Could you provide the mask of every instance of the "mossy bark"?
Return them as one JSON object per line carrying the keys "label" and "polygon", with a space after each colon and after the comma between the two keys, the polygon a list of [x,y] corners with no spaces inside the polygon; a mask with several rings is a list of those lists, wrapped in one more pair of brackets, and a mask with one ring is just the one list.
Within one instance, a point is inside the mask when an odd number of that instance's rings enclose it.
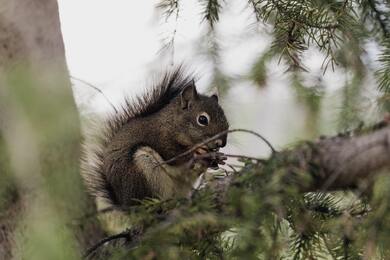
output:
{"label": "mossy bark", "polygon": [[[83,216],[94,210],[94,204],[84,191],[79,172],[79,161],[81,137],[78,112],[73,97],[65,57],[57,4],[56,0],[0,0],[1,11],[0,16],[0,169],[1,174],[0,197],[0,227],[0,259],[7,259],[13,251],[14,256],[21,255],[30,259],[46,257],[57,259],[78,255],[79,247],[84,248],[100,237],[102,233],[96,219],[83,220]],[[44,245],[51,248],[40,248]]]}

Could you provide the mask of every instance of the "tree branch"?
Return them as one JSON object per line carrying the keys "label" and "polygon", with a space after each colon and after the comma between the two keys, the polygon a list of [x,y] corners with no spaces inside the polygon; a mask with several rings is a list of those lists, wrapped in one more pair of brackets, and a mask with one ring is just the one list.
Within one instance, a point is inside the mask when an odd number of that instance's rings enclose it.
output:
{"label": "tree branch", "polygon": [[317,158],[311,158],[319,161],[319,165],[323,170],[316,175],[315,180],[315,188],[320,188],[321,190],[344,189],[357,187],[360,181],[369,179],[377,171],[387,166],[390,166],[390,126],[384,128],[371,133],[360,136],[352,137],[338,137],[326,139],[318,142],[318,153]]}

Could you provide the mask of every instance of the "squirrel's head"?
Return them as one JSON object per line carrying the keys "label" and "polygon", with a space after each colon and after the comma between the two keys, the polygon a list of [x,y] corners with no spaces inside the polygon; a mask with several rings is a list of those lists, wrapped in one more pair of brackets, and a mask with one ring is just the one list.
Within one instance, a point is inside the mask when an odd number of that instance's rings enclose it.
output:
{"label": "squirrel's head", "polygon": [[[206,96],[198,93],[193,80],[181,91],[181,92],[176,98],[175,104],[177,113],[174,119],[175,123],[179,128],[180,132],[176,133],[176,140],[180,146],[187,149],[212,137],[228,129],[229,125],[224,113],[218,102],[218,96],[216,95]],[[210,151],[218,149],[226,145],[227,134],[225,134],[214,141],[208,143],[206,149]]]}

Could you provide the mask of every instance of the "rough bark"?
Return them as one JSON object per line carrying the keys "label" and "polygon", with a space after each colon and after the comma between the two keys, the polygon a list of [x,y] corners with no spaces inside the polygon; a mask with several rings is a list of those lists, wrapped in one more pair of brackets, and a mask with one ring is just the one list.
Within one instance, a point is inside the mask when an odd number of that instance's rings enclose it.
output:
{"label": "rough bark", "polygon": [[[32,207],[38,203],[53,204],[54,210],[68,215],[72,218],[80,218],[89,210],[93,210],[93,203],[84,193],[78,170],[80,137],[80,133],[78,113],[74,102],[66,64],[57,4],[56,0],[0,0],[0,147],[3,155],[7,154],[10,163],[4,163],[6,159],[0,161],[0,174],[6,173],[11,176],[7,192],[13,191],[17,196],[9,196],[9,199],[0,205],[0,259],[9,259],[14,245],[13,233],[20,220],[32,213]],[[72,230],[84,248],[102,235],[100,230],[94,219],[90,219],[89,224],[82,223],[73,226]],[[20,227],[22,236],[24,227]]]}
{"label": "rough bark", "polygon": [[329,190],[355,188],[365,181],[370,181],[380,170],[390,166],[390,127],[389,126],[366,134],[353,137],[346,137],[340,136],[321,140],[315,144],[317,152],[310,162],[316,163],[319,170],[314,175],[314,179],[313,186],[308,189],[321,190]]}
{"label": "rough bark", "polygon": [[[285,179],[287,185],[296,185],[300,191],[305,192],[344,190],[359,188],[367,188],[375,179],[376,174],[380,173],[384,170],[390,170],[390,119],[380,123],[381,127],[372,130],[366,133],[353,136],[347,135],[342,135],[331,137],[324,137],[308,145],[301,145],[272,156],[278,156],[282,155],[286,160],[280,162],[280,167],[289,169]],[[234,174],[222,179],[215,180],[211,185],[216,194],[217,204],[225,204],[225,197],[236,177]],[[298,168],[302,170],[297,173],[292,169]]]}

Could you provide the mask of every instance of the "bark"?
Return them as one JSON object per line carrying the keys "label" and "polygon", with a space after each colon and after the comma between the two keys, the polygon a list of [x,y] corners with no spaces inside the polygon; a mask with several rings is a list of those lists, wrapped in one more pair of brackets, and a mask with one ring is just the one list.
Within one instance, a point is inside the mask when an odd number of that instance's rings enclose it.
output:
{"label": "bark", "polygon": [[314,176],[313,186],[309,189],[333,190],[336,189],[345,189],[358,187],[364,181],[370,181],[374,178],[376,173],[385,168],[389,169],[390,163],[390,126],[363,135],[352,137],[337,137],[325,139],[320,141],[316,144],[318,152],[311,160],[318,163],[319,171]]}
{"label": "bark", "polygon": [[[61,214],[67,215],[71,219],[81,219],[87,211],[94,210],[93,203],[85,194],[79,173],[79,152],[81,140],[78,113],[74,102],[66,64],[57,4],[56,0],[0,0],[0,151],[4,152],[0,158],[0,172],[11,176],[5,189],[0,185],[0,196],[2,191],[13,192],[16,196],[7,196],[7,201],[0,203],[0,259],[9,259],[12,252],[23,255],[19,250],[24,248],[15,249],[14,232],[17,226],[23,237],[32,226],[20,226],[20,220],[29,216],[42,217],[43,212],[49,209],[52,215]],[[75,235],[84,249],[103,234],[93,217],[87,222],[73,224],[71,230]],[[44,209],[35,213],[34,207],[43,205]],[[36,253],[43,248],[36,248]],[[69,220],[65,217],[65,222]]]}
{"label": "bark", "polygon": [[[380,127],[366,133],[353,136],[343,135],[331,137],[324,137],[308,145],[303,145],[274,154],[273,156],[281,156],[286,159],[280,161],[278,167],[288,169],[285,179],[286,185],[294,185],[302,192],[328,191],[353,189],[360,188],[367,189],[374,180],[377,174],[390,169],[390,120],[379,123]],[[210,184],[216,195],[217,205],[223,206],[226,203],[225,198],[236,176],[233,174],[225,178],[216,180]],[[300,169],[298,173],[294,169]]]}

